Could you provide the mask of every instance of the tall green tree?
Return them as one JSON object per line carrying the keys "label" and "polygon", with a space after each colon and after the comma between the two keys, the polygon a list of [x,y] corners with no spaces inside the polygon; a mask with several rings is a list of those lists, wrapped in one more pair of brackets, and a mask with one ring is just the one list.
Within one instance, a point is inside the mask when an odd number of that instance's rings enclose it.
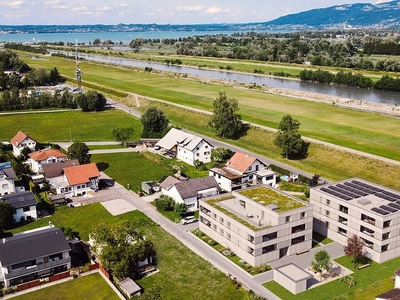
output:
{"label": "tall green tree", "polygon": [[300,134],[298,132],[300,124],[297,120],[292,119],[291,115],[285,115],[282,119],[279,124],[278,131],[274,140],[274,144],[278,147],[282,149],[283,153],[282,153],[286,158],[286,159],[294,157],[304,157],[307,155],[309,144],[303,141]]}
{"label": "tall green tree", "polygon": [[162,110],[153,106],[149,106],[144,112],[141,118],[141,122],[143,126],[142,137],[147,138],[158,138],[163,136],[169,124],[169,120]]}
{"label": "tall green tree", "polygon": [[322,250],[317,252],[316,252],[314,256],[314,261],[311,262],[311,265],[314,271],[319,272],[322,280],[322,275],[324,271],[329,271],[332,267],[332,263],[329,255],[327,251],[326,250]]}
{"label": "tall green tree", "polygon": [[243,124],[241,120],[241,116],[235,113],[239,110],[237,99],[227,98],[225,92],[220,92],[219,97],[215,99],[213,103],[214,111],[209,124],[216,132],[217,136],[225,138],[237,138],[240,134],[243,129]]}
{"label": "tall green tree", "polygon": [[9,203],[5,202],[0,202],[0,232],[1,232],[5,231],[3,230],[10,227],[13,222],[13,209],[11,205]]}
{"label": "tall green tree", "polygon": [[80,164],[86,164],[90,163],[90,159],[91,155],[89,153],[89,149],[85,143],[81,142],[75,142],[68,148],[68,152],[67,154],[69,159],[76,159],[78,160]]}
{"label": "tall green tree", "polygon": [[345,251],[346,256],[352,257],[353,263],[353,267],[354,269],[356,265],[360,260],[362,258],[366,255],[366,253],[363,248],[364,244],[361,238],[354,234],[352,236],[347,238],[347,243],[344,248],[344,253]]}
{"label": "tall green tree", "polygon": [[105,97],[100,93],[94,90],[90,90],[86,93],[77,94],[77,95],[75,99],[77,104],[84,112],[93,111],[97,111],[103,109],[107,101]]}
{"label": "tall green tree", "polygon": [[134,133],[134,128],[130,127],[119,128],[118,126],[118,128],[114,128],[112,131],[112,134],[116,141],[122,142],[121,143],[122,145],[126,143],[125,142],[131,138]]}

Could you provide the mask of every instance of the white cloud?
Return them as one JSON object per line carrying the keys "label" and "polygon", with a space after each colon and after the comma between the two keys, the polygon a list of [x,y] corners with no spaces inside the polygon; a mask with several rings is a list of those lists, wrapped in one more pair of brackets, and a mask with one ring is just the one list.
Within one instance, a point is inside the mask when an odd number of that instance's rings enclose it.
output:
{"label": "white cloud", "polygon": [[377,0],[376,3],[376,4],[387,3],[385,2],[390,2],[393,0]]}
{"label": "white cloud", "polygon": [[83,12],[88,10],[86,6],[82,6],[78,7],[74,7],[70,10],[72,11],[77,12]]}
{"label": "white cloud", "polygon": [[103,7],[94,9],[97,11],[107,11],[111,10],[111,8],[107,6]]}
{"label": "white cloud", "polygon": [[211,14],[218,14],[223,12],[223,10],[221,8],[217,7],[212,7],[208,9],[207,8],[206,13]]}
{"label": "white cloud", "polygon": [[50,1],[45,1],[44,4],[47,5],[56,5],[60,3],[62,1],[56,0],[48,0]]}
{"label": "white cloud", "polygon": [[204,6],[202,5],[197,5],[195,6],[187,6],[177,7],[177,10],[180,11],[184,11],[188,12],[193,11],[191,12],[200,11],[204,9]]}
{"label": "white cloud", "polygon": [[5,1],[1,1],[3,2],[0,2],[0,6],[5,6],[13,8],[19,8],[20,6],[23,2],[24,1],[13,1],[9,2]]}

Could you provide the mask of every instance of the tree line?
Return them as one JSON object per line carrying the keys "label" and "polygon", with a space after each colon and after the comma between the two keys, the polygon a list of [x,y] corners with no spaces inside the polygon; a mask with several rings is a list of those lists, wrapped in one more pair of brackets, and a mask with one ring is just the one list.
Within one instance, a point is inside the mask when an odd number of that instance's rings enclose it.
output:
{"label": "tree line", "polygon": [[328,71],[320,70],[313,71],[305,69],[301,71],[299,75],[301,80],[308,81],[323,83],[328,84],[333,84],[344,85],[363,88],[373,88],[379,90],[398,92],[400,91],[400,79],[391,77],[387,75],[383,76],[377,81],[375,83],[369,78],[360,74],[355,74],[351,72],[346,72],[340,71],[335,74]]}

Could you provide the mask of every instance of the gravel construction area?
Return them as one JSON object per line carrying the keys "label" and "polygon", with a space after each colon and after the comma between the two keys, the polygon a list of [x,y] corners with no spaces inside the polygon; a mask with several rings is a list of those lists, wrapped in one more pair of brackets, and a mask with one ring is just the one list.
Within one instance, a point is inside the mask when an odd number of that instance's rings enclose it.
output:
{"label": "gravel construction area", "polygon": [[126,213],[137,209],[135,207],[124,199],[116,199],[108,201],[100,203],[114,216]]}

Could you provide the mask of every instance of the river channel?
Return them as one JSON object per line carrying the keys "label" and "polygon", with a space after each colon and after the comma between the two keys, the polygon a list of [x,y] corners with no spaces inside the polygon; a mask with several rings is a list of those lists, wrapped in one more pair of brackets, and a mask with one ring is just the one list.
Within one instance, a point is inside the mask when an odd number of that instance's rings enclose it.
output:
{"label": "river channel", "polygon": [[[186,73],[202,77],[206,77],[214,79],[228,80],[245,83],[254,83],[258,85],[264,85],[271,87],[282,88],[322,94],[339,97],[387,104],[400,104],[400,93],[382,91],[332,85],[316,83],[306,82],[298,80],[289,79],[260,75],[245,73],[240,73],[218,70],[205,69],[197,67],[170,65],[152,62],[112,57],[107,57],[80,53],[79,57],[89,60],[144,68],[147,67],[157,70],[180,73]],[[65,54],[74,55],[74,53],[70,53],[62,52]]]}

